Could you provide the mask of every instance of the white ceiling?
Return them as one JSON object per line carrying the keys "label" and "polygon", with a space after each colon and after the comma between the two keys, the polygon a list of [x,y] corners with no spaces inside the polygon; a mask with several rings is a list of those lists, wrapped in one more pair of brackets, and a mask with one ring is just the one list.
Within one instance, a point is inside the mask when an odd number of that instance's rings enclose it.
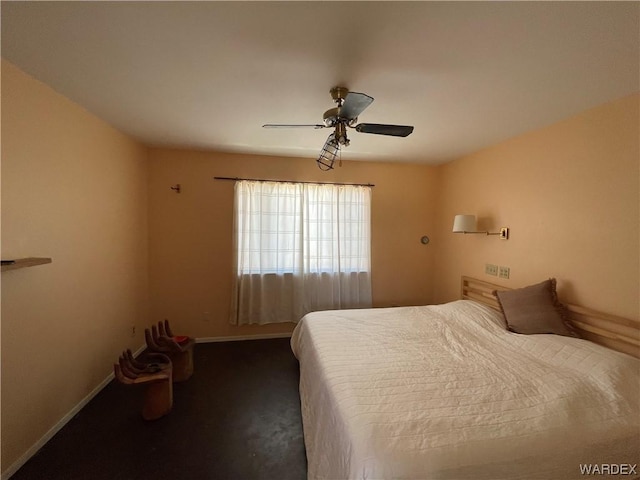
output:
{"label": "white ceiling", "polygon": [[640,52],[640,2],[99,2],[2,2],[2,56],[127,134],[149,145],[309,157],[316,157],[330,130],[268,130],[260,127],[265,123],[320,123],[324,111],[334,106],[328,90],[337,84],[375,97],[374,103],[360,116],[359,122],[415,125],[415,132],[405,139],[350,132],[351,145],[343,151],[343,158],[441,163],[639,90]]}

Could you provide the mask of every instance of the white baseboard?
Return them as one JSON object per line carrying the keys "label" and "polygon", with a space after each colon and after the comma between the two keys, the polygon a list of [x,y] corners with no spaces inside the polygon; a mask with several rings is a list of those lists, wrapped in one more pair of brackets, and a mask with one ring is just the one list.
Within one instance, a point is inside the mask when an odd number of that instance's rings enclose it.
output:
{"label": "white baseboard", "polygon": [[196,343],[203,343],[222,342],[231,341],[254,340],[266,339],[285,338],[290,338],[292,334],[291,332],[287,333],[258,334],[254,335],[231,336],[211,337],[202,337],[196,338]]}
{"label": "white baseboard", "polygon": [[[0,476],[0,480],[8,480],[14,474],[34,455],[61,429],[111,381],[115,377],[112,371],[107,377],[86,396],[63,417],[30,448],[20,457],[6,470]],[[144,345],[134,352],[134,356],[138,355],[147,347]]]}

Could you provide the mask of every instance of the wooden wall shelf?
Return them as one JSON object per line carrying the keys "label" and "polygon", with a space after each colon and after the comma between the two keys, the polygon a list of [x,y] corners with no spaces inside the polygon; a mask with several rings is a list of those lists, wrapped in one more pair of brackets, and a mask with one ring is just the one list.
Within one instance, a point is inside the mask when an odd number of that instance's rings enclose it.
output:
{"label": "wooden wall shelf", "polygon": [[1,265],[1,271],[3,272],[11,270],[29,267],[51,263],[52,263],[52,258],[32,257],[17,259],[12,260],[16,263]]}

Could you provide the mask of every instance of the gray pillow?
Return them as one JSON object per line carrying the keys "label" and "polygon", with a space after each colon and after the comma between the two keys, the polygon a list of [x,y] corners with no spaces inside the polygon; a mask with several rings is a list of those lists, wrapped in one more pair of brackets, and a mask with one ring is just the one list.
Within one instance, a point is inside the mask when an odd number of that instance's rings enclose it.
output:
{"label": "gray pillow", "polygon": [[493,291],[497,297],[509,330],[520,334],[555,334],[567,336],[578,336],[568,323],[566,310],[562,304],[558,301],[556,291],[556,280],[552,278],[540,283],[522,288],[505,291]]}

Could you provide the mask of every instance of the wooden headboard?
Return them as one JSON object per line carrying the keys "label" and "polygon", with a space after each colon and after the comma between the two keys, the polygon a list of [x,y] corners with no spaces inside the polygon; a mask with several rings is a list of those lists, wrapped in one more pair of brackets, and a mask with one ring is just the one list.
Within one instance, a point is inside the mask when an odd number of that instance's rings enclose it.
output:
{"label": "wooden headboard", "polygon": [[[640,322],[635,320],[625,318],[603,313],[587,308],[569,304],[563,303],[570,313],[570,322],[578,331],[581,337],[612,349],[640,358]],[[461,298],[473,300],[486,305],[496,310],[501,311],[498,301],[492,291],[501,291],[510,290],[510,288],[494,284],[462,275],[461,284]]]}

